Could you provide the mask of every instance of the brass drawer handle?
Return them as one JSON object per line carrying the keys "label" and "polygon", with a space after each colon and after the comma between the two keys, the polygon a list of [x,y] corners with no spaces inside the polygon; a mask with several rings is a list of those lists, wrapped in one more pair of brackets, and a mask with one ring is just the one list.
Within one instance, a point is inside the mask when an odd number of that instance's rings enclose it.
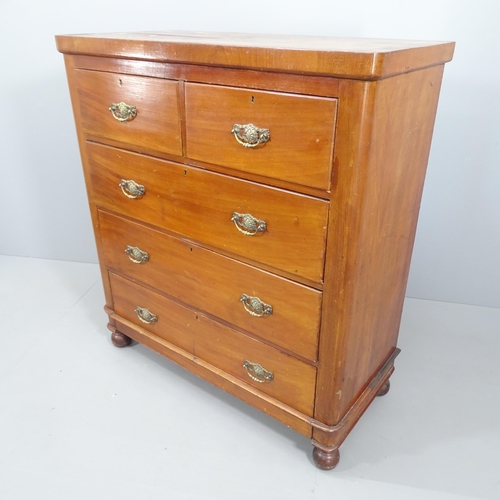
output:
{"label": "brass drawer handle", "polygon": [[253,380],[260,383],[263,383],[267,381],[272,381],[274,377],[273,373],[263,368],[260,364],[251,362],[245,359],[243,366],[247,371],[248,376]]}
{"label": "brass drawer handle", "polygon": [[137,114],[137,110],[135,106],[128,105],[124,102],[117,103],[112,103],[109,109],[115,119],[121,122],[129,121],[134,119]]}
{"label": "brass drawer handle", "polygon": [[121,179],[120,186],[124,194],[129,198],[133,199],[137,199],[141,197],[145,194],[145,186],[138,184],[133,180],[129,180]]}
{"label": "brass drawer handle", "polygon": [[144,308],[137,306],[135,310],[136,313],[140,321],[147,324],[151,324],[157,322],[158,319],[156,315],[151,312],[146,308]]}
{"label": "brass drawer handle", "polygon": [[254,148],[260,144],[268,142],[270,139],[270,133],[269,129],[261,128],[257,127],[251,123],[243,125],[238,124],[234,124],[231,132],[235,137],[238,143],[242,145],[246,148]]}
{"label": "brass drawer handle", "polygon": [[262,220],[256,218],[250,214],[242,214],[234,212],[231,219],[234,223],[236,227],[240,232],[244,234],[253,236],[259,232],[264,232],[267,228],[266,222]]}
{"label": "brass drawer handle", "polygon": [[140,248],[127,245],[127,246],[124,252],[128,254],[130,260],[134,263],[139,264],[146,262],[149,260],[149,254],[146,252],[141,250]]}
{"label": "brass drawer handle", "polygon": [[255,317],[260,317],[272,314],[273,310],[272,306],[267,304],[262,301],[257,297],[247,295],[243,293],[240,299],[246,311],[251,315]]}

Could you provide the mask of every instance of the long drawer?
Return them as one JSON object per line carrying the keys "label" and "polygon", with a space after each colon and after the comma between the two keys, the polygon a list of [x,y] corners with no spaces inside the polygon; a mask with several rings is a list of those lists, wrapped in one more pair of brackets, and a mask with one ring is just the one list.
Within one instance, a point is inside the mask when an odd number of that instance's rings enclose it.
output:
{"label": "long drawer", "polygon": [[199,160],[251,173],[326,190],[330,188],[336,109],[337,101],[333,99],[191,83],[186,83],[186,145],[188,157]]}
{"label": "long drawer", "polygon": [[93,143],[87,143],[92,184],[92,196],[96,204],[189,237],[218,248],[317,282],[323,281],[324,255],[328,209],[328,202],[234,178]]}
{"label": "long drawer", "polygon": [[115,313],[122,317],[175,344],[202,359],[304,413],[312,416],[315,390],[316,369],[305,363],[210,319],[198,312],[185,307],[110,272],[110,277]]}
{"label": "long drawer", "polygon": [[253,267],[142,225],[105,212],[100,210],[99,217],[104,261],[108,267],[139,281],[147,284],[200,310],[204,311],[312,361],[316,359],[322,294],[318,291]]}
{"label": "long drawer", "polygon": [[81,118],[84,131],[89,134],[122,142],[132,149],[136,147],[149,149],[182,156],[181,123],[179,110],[178,83],[170,80],[84,70],[75,70],[75,76],[79,97]]}

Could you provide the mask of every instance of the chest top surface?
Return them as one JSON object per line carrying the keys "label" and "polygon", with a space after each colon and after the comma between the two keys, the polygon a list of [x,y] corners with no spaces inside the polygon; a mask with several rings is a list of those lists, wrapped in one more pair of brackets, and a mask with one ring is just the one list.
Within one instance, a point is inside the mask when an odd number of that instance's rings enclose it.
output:
{"label": "chest top surface", "polygon": [[219,66],[238,67],[294,73],[315,74],[367,80],[375,80],[447,62],[452,59],[455,43],[447,42],[306,36],[200,32],[194,31],[171,31],[163,32],[63,35],[56,36],[58,50],[64,53],[178,63],[186,63]]}

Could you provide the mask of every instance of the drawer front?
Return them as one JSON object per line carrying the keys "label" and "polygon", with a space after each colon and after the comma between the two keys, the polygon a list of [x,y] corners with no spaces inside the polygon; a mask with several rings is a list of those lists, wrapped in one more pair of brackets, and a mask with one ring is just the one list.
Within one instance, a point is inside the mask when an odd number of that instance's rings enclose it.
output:
{"label": "drawer front", "polygon": [[221,327],[216,329],[205,329],[198,334],[196,338],[195,350],[198,357],[289,405],[312,417],[314,403],[316,372],[315,368],[305,363],[247,336],[228,328]]}
{"label": "drawer front", "polygon": [[[110,268],[153,287],[195,308],[213,315],[308,359],[316,360],[322,294],[316,290],[266,272],[139,224],[101,211],[99,215],[103,255],[106,265]],[[250,298],[257,297],[264,305]],[[272,312],[264,306],[271,306]]]}
{"label": "drawer front", "polygon": [[[201,359],[232,375],[308,415],[312,416],[315,388],[316,369],[309,365],[233,330],[208,318],[202,314],[185,307],[110,272],[110,277],[115,313],[130,321],[194,354]],[[148,310],[155,315],[156,320],[146,313],[139,311],[146,320],[155,322],[144,323],[135,311],[137,306]],[[265,372],[261,372],[257,364],[261,365]]]}
{"label": "drawer front", "polygon": [[[96,204],[178,233],[232,253],[318,282],[322,281],[328,207],[327,202],[313,198],[225,176],[88,142],[89,161],[93,196]],[[144,188],[144,193],[135,198],[130,197],[134,189],[123,192],[120,186],[121,180],[132,180]]]}
{"label": "drawer front", "polygon": [[[331,99],[200,84],[186,83],[186,139],[187,155],[191,158],[297,184],[328,190],[330,186],[336,110],[336,99]],[[251,129],[250,124],[262,130]],[[270,132],[266,142],[266,130]]]}
{"label": "drawer front", "polygon": [[[75,74],[81,110],[82,125],[85,133],[106,138],[131,145],[181,156],[182,150],[178,92],[178,84],[174,81],[152,78],[83,70],[75,70]],[[121,110],[118,106],[111,112],[110,107],[121,103],[135,107],[135,112],[128,107]]]}
{"label": "drawer front", "polygon": [[109,273],[113,300],[113,306],[115,313],[133,323],[146,329],[161,338],[189,352],[194,353],[195,332],[193,328],[189,328],[189,321],[186,322],[186,309],[158,294],[137,285],[112,273]]}

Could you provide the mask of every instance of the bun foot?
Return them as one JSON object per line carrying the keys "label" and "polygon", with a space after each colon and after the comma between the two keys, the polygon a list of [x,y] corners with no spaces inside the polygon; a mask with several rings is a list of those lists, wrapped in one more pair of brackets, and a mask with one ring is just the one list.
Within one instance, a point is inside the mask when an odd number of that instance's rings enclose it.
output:
{"label": "bun foot", "polygon": [[315,465],[320,469],[325,470],[329,470],[333,469],[338,465],[340,458],[339,448],[336,448],[330,451],[325,451],[315,446],[312,454]]}
{"label": "bun foot", "polygon": [[131,338],[118,331],[115,330],[111,335],[111,339],[114,346],[121,348],[125,347],[130,345],[131,341]]}
{"label": "bun foot", "polygon": [[390,388],[390,382],[391,381],[387,380],[383,387],[380,390],[377,395],[377,397],[380,397],[385,395],[389,392]]}

